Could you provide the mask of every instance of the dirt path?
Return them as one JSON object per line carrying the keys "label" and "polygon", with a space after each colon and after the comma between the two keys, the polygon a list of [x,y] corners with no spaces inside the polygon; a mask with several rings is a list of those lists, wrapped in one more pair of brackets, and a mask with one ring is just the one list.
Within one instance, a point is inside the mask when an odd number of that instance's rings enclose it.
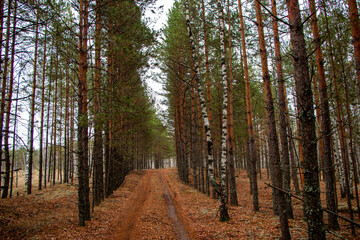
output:
{"label": "dirt path", "polygon": [[[198,240],[219,239],[223,240],[242,239],[279,239],[280,235],[279,219],[272,216],[272,197],[271,190],[265,186],[266,179],[259,180],[259,201],[262,207],[260,212],[254,213],[252,209],[252,197],[249,191],[249,182],[246,171],[241,171],[237,178],[238,194],[240,206],[229,206],[231,221],[226,223],[219,222],[218,218],[217,199],[212,199],[180,181],[176,169],[163,169],[161,170],[140,170],[134,171],[127,175],[124,182],[118,189],[95,209],[85,227],[78,226],[77,191],[76,186],[65,184],[50,186],[41,191],[34,190],[34,194],[29,195],[23,190],[20,195],[13,198],[0,200],[0,239],[8,240],[36,239],[75,240],[142,239],[191,239]],[[296,219],[289,221],[291,234],[293,239],[307,239],[307,230],[306,223],[303,219],[302,203],[294,200],[293,205]],[[327,233],[327,239],[359,239],[350,233],[347,223],[340,221],[342,229],[334,233]],[[340,206],[347,206],[345,202],[338,196]],[[323,203],[325,203],[325,196],[323,195]]]}
{"label": "dirt path", "polygon": [[163,172],[162,170],[160,173],[161,180],[163,187],[164,193],[163,195],[166,203],[168,207],[168,216],[173,220],[173,224],[177,235],[177,239],[182,240],[187,240],[189,239],[188,234],[183,223],[179,220],[172,196],[170,195],[169,190],[167,186],[164,181]]}
{"label": "dirt path", "polygon": [[119,226],[115,231],[113,235],[110,239],[147,239],[151,238],[162,239],[176,239],[185,240],[189,239],[186,229],[177,215],[174,201],[164,180],[164,177],[161,170],[148,170],[139,182],[132,195],[124,207],[125,211],[117,225]]}

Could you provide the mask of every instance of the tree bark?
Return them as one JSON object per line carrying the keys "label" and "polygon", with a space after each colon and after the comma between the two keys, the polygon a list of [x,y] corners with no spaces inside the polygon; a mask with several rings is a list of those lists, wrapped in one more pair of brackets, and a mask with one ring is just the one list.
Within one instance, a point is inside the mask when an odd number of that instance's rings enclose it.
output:
{"label": "tree bark", "polygon": [[[326,83],[324,65],[321,46],[321,40],[318,25],[316,13],[316,6],[314,0],[309,0],[310,9],[312,17],[312,29],[314,40],[314,46],[316,57],[316,62],[319,81],[319,87],[321,107],[321,117],[322,133],[323,149],[322,158],[324,166],[324,176],[326,187],[326,200],[327,208],[332,212],[336,213],[337,211],[335,189],[334,190],[335,182],[335,176],[331,151],[331,126],[329,106],[329,102],[327,94],[327,87]],[[339,229],[339,224],[336,215],[328,213],[329,227],[334,230]]]}
{"label": "tree bark", "polygon": [[[260,48],[260,54],[262,69],[262,76],[264,84],[265,99],[267,120],[268,132],[269,139],[270,169],[271,178],[273,185],[281,189],[283,184],[282,183],[282,173],[281,168],[279,148],[278,139],[276,131],[275,115],[271,89],[270,77],[268,69],[267,55],[265,41],[261,8],[259,1],[255,0],[255,6]],[[273,197],[275,201],[273,201],[273,209],[275,214],[279,214],[280,218],[281,231],[283,239],[291,239],[290,235],[288,223],[288,215],[286,209],[285,197],[283,193],[277,190],[273,192]]]}
{"label": "tree bark", "polygon": [[226,54],[225,41],[225,28],[224,23],[223,8],[221,4],[221,0],[217,0],[217,8],[219,20],[220,45],[221,63],[221,75],[223,91],[222,112],[222,119],[221,150],[220,175],[221,179],[220,186],[221,196],[219,200],[220,210],[220,221],[229,221],[230,218],[227,212],[227,208],[226,203],[227,201],[225,193],[225,183],[227,178],[226,174],[227,156],[227,131],[228,133],[227,127],[228,123],[227,119],[228,97],[228,85],[227,74],[226,57],[225,52]]}
{"label": "tree bark", "polygon": [[[348,84],[346,79],[345,78],[343,84],[344,84],[346,107],[347,118],[348,134],[350,151],[350,155],[352,167],[353,179],[354,177],[355,194],[357,209],[360,209],[360,205],[358,191],[358,181],[359,183],[357,169],[358,169],[356,156],[356,152],[353,139],[354,139],[353,130],[352,113],[351,115],[350,102],[348,92]],[[359,220],[360,218],[360,211],[358,211]],[[352,182],[350,182],[350,185],[352,185]]]}
{"label": "tree bark", "polygon": [[[192,57],[195,67],[195,77],[197,86],[197,90],[200,98],[200,102],[202,111],[202,115],[204,123],[206,137],[207,147],[208,169],[208,174],[210,182],[219,195],[223,191],[220,191],[219,186],[214,177],[214,173],[213,150],[213,143],[211,137],[211,130],[207,111],[206,102],[204,95],[203,88],[201,84],[200,77],[200,72],[198,58],[196,52],[196,48],[191,28],[190,19],[190,14],[188,2],[189,1],[185,0],[186,22],[192,53]],[[228,216],[227,210],[228,209],[220,206],[220,216]],[[220,199],[224,199],[226,197],[220,195]],[[220,217],[221,221],[224,218]]]}
{"label": "tree bark", "polygon": [[35,117],[35,100],[36,90],[37,72],[37,68],[38,46],[38,37],[39,33],[38,28],[39,28],[38,21],[39,17],[38,16],[38,11],[37,9],[36,18],[35,41],[34,58],[33,77],[33,81],[31,99],[31,103],[30,124],[29,145],[29,152],[27,168],[27,176],[26,180],[27,190],[27,194],[31,194],[32,188],[32,171],[33,159],[34,145],[33,147],[34,139]]}
{"label": "tree bark", "polygon": [[253,198],[253,211],[259,211],[258,193],[257,178],[256,164],[258,156],[256,149],[255,142],[253,125],[252,118],[251,95],[250,90],[250,81],[248,65],[246,48],[245,33],[245,25],[242,11],[242,7],[241,0],[238,0],[238,4],[240,23],[241,37],[242,47],[243,63],[245,79],[245,104],[246,118],[249,136],[250,160],[251,165],[250,168],[250,183],[251,191]]}
{"label": "tree bark", "polygon": [[[4,60],[0,58],[0,65],[3,60],[5,62],[3,70],[1,71],[2,75],[1,95],[0,110],[0,173],[2,170],[2,162],[3,156],[2,158],[3,146],[3,132],[2,130],[4,126],[5,106],[5,102],[7,84],[8,66],[9,61],[8,60],[9,51],[10,35],[11,6],[12,0],[8,0],[8,11],[6,28],[7,28],[5,44],[5,55]],[[2,181],[1,172],[0,175],[0,187],[2,183]],[[3,21],[3,17],[1,20]],[[0,55],[1,57],[1,53],[0,51]],[[1,33],[2,35],[2,30]]]}
{"label": "tree bark", "polygon": [[352,41],[354,48],[354,58],[357,76],[358,82],[358,92],[359,102],[360,100],[360,25],[359,14],[356,0],[348,0],[349,11],[350,17],[350,22],[352,37]]}
{"label": "tree bark", "polygon": [[227,134],[228,136],[227,140],[228,150],[227,155],[228,153],[228,172],[230,196],[230,204],[235,206],[239,205],[238,204],[235,175],[234,156],[234,128],[233,105],[233,77],[232,70],[233,72],[232,65],[232,39],[231,34],[232,34],[231,30],[230,7],[229,0],[227,0],[227,6],[228,28],[229,54],[229,71],[228,94],[227,92],[228,98],[228,107],[227,126],[228,130]]}
{"label": "tree bark", "polygon": [[305,42],[303,28],[298,0],[287,0],[287,6],[289,14],[290,32],[290,38],[293,52],[295,75],[295,85],[297,97],[297,103],[299,114],[299,124],[303,148],[304,186],[304,212],[308,225],[308,235],[309,239],[324,239],[326,238],[323,220],[323,215],[320,198],[320,191],[318,175],[319,172],[317,158],[317,149],[315,127],[315,119],[313,105],[313,99],[310,80]]}
{"label": "tree bark", "polygon": [[43,136],[44,120],[44,116],[45,96],[45,85],[46,67],[46,63],[47,55],[46,57],[47,51],[47,27],[45,27],[45,39],[44,44],[43,61],[43,65],[42,84],[42,90],[41,107],[41,111],[40,128],[40,132],[39,151],[39,176],[38,189],[41,190],[42,188],[43,167]]}
{"label": "tree bark", "polygon": [[[54,104],[54,108],[53,113],[54,117],[53,122],[53,137],[52,156],[52,166],[53,170],[52,175],[52,185],[55,185],[56,181],[56,171],[57,151],[57,121],[58,113],[57,109],[58,97],[58,86],[59,68],[58,70],[59,62],[59,57],[58,48],[56,51],[56,56],[55,75],[55,85]],[[49,166],[51,166],[50,163]],[[50,175],[50,170],[49,173]]]}
{"label": "tree bark", "polygon": [[[11,168],[10,155],[9,144],[10,122],[11,109],[13,89],[14,79],[14,63],[15,51],[16,29],[16,23],[17,5],[17,1],[15,0],[14,5],[14,16],[12,29],[12,33],[11,56],[10,76],[9,83],[9,88],[7,96],[6,112],[5,132],[4,139],[5,165],[4,188],[2,194],[2,198],[7,198],[9,190],[10,182]],[[2,164],[1,160],[0,164]]]}
{"label": "tree bark", "polygon": [[[290,171],[289,150],[287,132],[287,120],[286,95],[285,82],[283,73],[281,53],[280,46],[280,41],[278,27],[277,13],[276,4],[276,0],[272,0],[271,5],[273,18],[272,19],[273,23],[274,43],[275,53],[275,57],[278,85],[278,93],[279,115],[280,143],[281,147],[282,166],[283,174],[283,189],[289,192],[291,191],[290,180]],[[291,198],[291,197],[285,194],[286,210],[289,218],[294,219]]]}
{"label": "tree bark", "polygon": [[101,105],[101,90],[100,75],[101,61],[100,57],[101,45],[101,6],[102,2],[101,0],[97,0],[96,3],[95,36],[95,73],[94,86],[95,90],[94,97],[94,142],[93,150],[94,172],[93,180],[94,186],[94,203],[97,207],[104,198],[103,189],[103,148],[102,129],[100,103]]}
{"label": "tree bark", "polygon": [[[47,115],[46,132],[45,153],[44,172],[44,184],[43,182],[44,188],[46,188],[47,178],[48,157],[49,156],[51,155],[51,151],[50,150],[50,155],[48,150],[49,144],[48,145],[49,137],[49,129],[50,115],[51,99],[52,85],[52,81],[51,74],[49,78],[48,97]],[[50,70],[52,70],[53,62],[53,58],[51,55],[50,62]],[[51,137],[50,139],[50,144],[51,142]]]}
{"label": "tree bark", "polygon": [[78,97],[78,149],[79,171],[78,205],[79,213],[79,225],[84,226],[86,220],[90,220],[90,212],[89,189],[89,180],[88,157],[88,127],[87,104],[87,75],[86,77],[87,69],[87,43],[88,21],[88,8],[89,2],[86,0],[80,0],[79,14],[80,18],[79,49],[79,68]]}
{"label": "tree bark", "polygon": [[[204,45],[205,59],[206,75],[206,79],[207,89],[206,87],[207,93],[207,101],[208,111],[209,115],[208,115],[210,127],[212,123],[212,118],[211,97],[211,90],[210,71],[209,67],[208,48],[207,29],[206,24],[205,9],[204,0],[202,0],[201,5],[202,3],[202,19],[203,23],[204,39]],[[206,159],[206,189],[207,195],[211,196],[210,195],[210,185],[208,173],[208,159]],[[204,137],[206,141],[206,134]]]}

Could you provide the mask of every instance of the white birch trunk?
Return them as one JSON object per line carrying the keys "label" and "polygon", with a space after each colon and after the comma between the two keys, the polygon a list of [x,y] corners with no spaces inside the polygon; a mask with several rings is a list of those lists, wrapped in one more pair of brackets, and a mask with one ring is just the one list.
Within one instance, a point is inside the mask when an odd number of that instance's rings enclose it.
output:
{"label": "white birch trunk", "polygon": [[185,0],[186,22],[190,42],[192,51],[192,57],[194,62],[195,72],[195,76],[197,88],[198,93],[200,98],[200,102],[204,124],[207,144],[208,169],[208,173],[210,181],[213,187],[218,191],[218,186],[215,180],[214,175],[213,144],[211,136],[211,132],[205,98],[204,94],[203,87],[200,80],[200,71],[198,57],[196,53],[196,47],[190,24],[190,14],[188,2],[189,1]]}
{"label": "white birch trunk", "polygon": [[[226,173],[227,151],[227,141],[226,143],[227,137],[227,102],[228,98],[227,93],[227,69],[225,61],[226,56],[225,55],[225,51],[224,28],[224,24],[223,11],[220,0],[217,0],[217,8],[219,19],[219,31],[220,37],[221,69],[221,73],[223,88],[223,93],[222,116],[222,126],[221,149],[221,160],[220,164],[221,184],[221,191],[225,190]],[[223,192],[222,196],[225,193]]]}
{"label": "white birch trunk", "polygon": [[334,151],[335,151],[334,155],[335,157],[335,161],[336,167],[338,170],[339,178],[339,182],[340,186],[341,196],[345,196],[346,195],[345,182],[345,177],[344,170],[343,166],[341,153],[339,145],[339,140],[336,136],[334,142],[335,146]]}
{"label": "white birch trunk", "polygon": [[226,204],[226,197],[224,193],[226,176],[226,158],[227,148],[226,144],[227,128],[227,84],[226,73],[225,56],[224,33],[224,24],[222,10],[220,2],[218,0],[218,5],[220,24],[220,32],[222,51],[221,57],[222,67],[222,78],[224,87],[223,112],[222,140],[222,144],[221,171],[221,179],[220,188],[215,180],[214,175],[213,150],[213,143],[212,143],[210,126],[204,94],[202,86],[200,79],[200,73],[198,57],[196,53],[196,47],[193,35],[192,34],[190,22],[190,13],[188,4],[188,0],[185,0],[186,22],[187,27],[192,51],[192,56],[195,68],[195,77],[197,85],[197,89],[199,94],[200,100],[200,104],[202,109],[202,113],[206,134],[206,139],[208,147],[207,153],[208,155],[208,173],[210,182],[217,192],[219,197],[219,201],[220,221],[230,221]]}

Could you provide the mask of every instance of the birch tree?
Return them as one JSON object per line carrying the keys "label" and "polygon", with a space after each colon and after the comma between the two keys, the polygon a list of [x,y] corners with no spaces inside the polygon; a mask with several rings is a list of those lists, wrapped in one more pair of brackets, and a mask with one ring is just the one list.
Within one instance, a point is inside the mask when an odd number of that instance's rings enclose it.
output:
{"label": "birch tree", "polygon": [[[197,88],[198,93],[200,97],[200,102],[202,110],[202,115],[204,123],[206,137],[207,147],[208,169],[208,173],[210,182],[219,195],[220,221],[229,221],[230,219],[228,214],[228,210],[226,204],[226,199],[224,195],[225,185],[223,181],[219,186],[214,177],[213,151],[213,143],[211,137],[211,132],[207,110],[205,97],[203,92],[203,88],[200,79],[200,71],[197,54],[196,53],[196,47],[192,31],[190,19],[190,14],[188,2],[189,1],[185,0],[186,22],[190,43],[191,44],[192,58],[194,63],[195,71],[195,76]],[[225,140],[225,152],[226,150],[226,137]],[[225,175],[225,165],[223,169]],[[225,106],[225,114],[226,110],[227,106]],[[225,156],[225,162],[226,160],[226,154]],[[226,135],[226,128],[225,133]]]}

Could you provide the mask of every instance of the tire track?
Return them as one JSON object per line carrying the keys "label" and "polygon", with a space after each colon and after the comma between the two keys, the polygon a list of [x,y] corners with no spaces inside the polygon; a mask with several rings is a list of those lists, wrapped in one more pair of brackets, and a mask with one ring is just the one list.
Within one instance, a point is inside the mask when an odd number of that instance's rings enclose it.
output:
{"label": "tire track", "polygon": [[176,213],[176,210],[173,199],[170,194],[167,186],[164,181],[162,171],[160,171],[160,175],[161,181],[163,188],[164,191],[163,196],[165,200],[165,202],[168,207],[168,215],[173,221],[173,226],[176,233],[177,237],[178,240],[190,240],[189,235],[180,219],[178,217]]}
{"label": "tire track", "polygon": [[147,199],[149,199],[151,182],[151,178],[154,172],[147,171],[147,172],[143,179],[136,189],[137,192],[134,198],[133,196],[133,201],[130,201],[131,205],[132,206],[128,206],[128,211],[126,215],[122,221],[121,220],[121,225],[117,232],[112,239],[120,240],[121,239],[130,239],[131,235],[133,231],[137,221],[143,212],[143,208]]}

